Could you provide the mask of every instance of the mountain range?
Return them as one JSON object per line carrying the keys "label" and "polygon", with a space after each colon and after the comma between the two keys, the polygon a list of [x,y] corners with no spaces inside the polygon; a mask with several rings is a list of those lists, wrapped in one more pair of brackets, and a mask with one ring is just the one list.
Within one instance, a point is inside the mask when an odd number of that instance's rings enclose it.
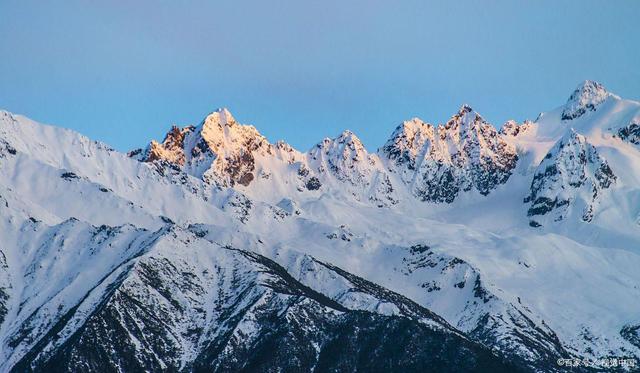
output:
{"label": "mountain range", "polygon": [[[283,141],[270,143],[254,126],[239,124],[227,109],[217,109],[196,125],[171,127],[164,138],[124,154],[75,132],[35,122],[23,116],[0,110],[0,372],[189,371],[563,371],[558,359],[640,358],[640,102],[622,99],[597,82],[584,81],[570,94],[566,103],[533,119],[494,126],[467,104],[443,124],[434,124],[415,118],[399,123],[379,150],[371,153],[349,129],[302,152]],[[579,372],[612,368],[595,365],[572,368]]]}

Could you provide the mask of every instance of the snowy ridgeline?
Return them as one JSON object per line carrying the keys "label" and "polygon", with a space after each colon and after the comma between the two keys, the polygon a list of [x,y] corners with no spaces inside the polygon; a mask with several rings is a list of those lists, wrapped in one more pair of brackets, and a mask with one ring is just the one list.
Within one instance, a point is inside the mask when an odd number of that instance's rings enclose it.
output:
{"label": "snowy ridgeline", "polygon": [[198,126],[172,127],[163,140],[125,155],[71,131],[36,123],[22,116],[0,113],[0,371],[272,370],[277,368],[311,370],[433,369],[444,370],[559,370],[557,358],[640,357],[640,120],[640,104],[608,93],[599,83],[586,81],[573,92],[565,105],[539,116],[535,121],[509,122],[497,129],[466,104],[445,124],[435,125],[416,118],[401,123],[377,152],[369,152],[354,133],[346,131],[302,153],[281,141],[272,144],[252,126],[239,124],[225,108],[211,113]]}

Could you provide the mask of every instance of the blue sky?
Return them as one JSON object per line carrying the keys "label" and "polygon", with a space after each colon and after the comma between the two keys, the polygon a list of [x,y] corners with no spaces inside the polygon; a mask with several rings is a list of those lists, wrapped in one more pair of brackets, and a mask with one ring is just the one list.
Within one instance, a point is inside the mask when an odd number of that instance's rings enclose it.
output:
{"label": "blue sky", "polygon": [[524,120],[563,104],[578,82],[588,78],[602,82],[609,90],[627,98],[640,99],[640,1],[359,1],[161,1],[60,1],[0,0],[0,108],[75,130],[123,150],[145,145],[152,138],[161,138],[171,124],[197,124],[210,110],[226,105],[240,122],[254,124],[270,140],[284,139],[303,151],[326,136],[335,136],[345,129],[352,129],[372,151],[381,145],[401,120],[417,116],[434,123],[444,122],[465,102],[498,126],[508,119]]}

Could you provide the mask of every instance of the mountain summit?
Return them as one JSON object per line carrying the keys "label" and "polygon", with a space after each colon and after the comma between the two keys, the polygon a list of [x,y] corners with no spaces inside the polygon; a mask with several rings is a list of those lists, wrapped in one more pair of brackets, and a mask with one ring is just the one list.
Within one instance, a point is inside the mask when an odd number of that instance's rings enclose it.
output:
{"label": "mountain summit", "polygon": [[590,111],[595,111],[597,107],[605,101],[609,97],[613,95],[606,90],[604,86],[597,82],[589,80],[584,80],[574,91],[569,98],[562,113],[562,120],[571,120],[579,117]]}
{"label": "mountain summit", "polygon": [[390,168],[401,175],[402,181],[411,188],[413,194],[420,199],[426,201],[452,203],[460,193],[475,190],[484,195],[489,194],[497,185],[505,183],[516,164],[518,158],[514,147],[504,140],[501,134],[468,105],[463,105],[455,115],[443,125],[435,126],[416,119],[403,123],[395,130],[390,139],[381,149],[381,156],[387,160]]}
{"label": "mountain summit", "polygon": [[182,128],[172,127],[161,144],[153,140],[144,152],[131,152],[140,160],[146,162],[161,161],[184,169],[187,173],[221,186],[231,186],[238,184],[246,186],[254,180],[255,160],[256,152],[263,155],[271,152],[271,145],[253,126],[237,124],[234,118],[226,108],[221,108],[208,115],[197,127],[189,126]]}

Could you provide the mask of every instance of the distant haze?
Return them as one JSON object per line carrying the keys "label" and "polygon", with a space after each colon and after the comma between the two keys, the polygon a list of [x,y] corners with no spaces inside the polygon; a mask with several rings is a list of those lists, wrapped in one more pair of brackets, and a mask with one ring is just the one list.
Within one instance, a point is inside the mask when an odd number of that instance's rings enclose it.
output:
{"label": "distant haze", "polygon": [[638,29],[640,1],[459,1],[455,2],[384,1],[114,1],[106,2],[1,0],[0,5],[0,108],[45,122],[71,128],[122,150],[143,146],[152,138],[161,138],[172,124],[196,124],[217,107],[228,107],[239,122],[253,124],[271,141],[283,139],[304,151],[324,137],[338,135],[344,128],[354,131],[371,151],[382,145],[399,122],[416,116],[433,123],[445,122],[465,102],[498,127],[508,119],[535,119],[538,113],[562,105],[578,83],[588,78],[603,83],[608,90],[626,98],[640,99],[640,40]]}

